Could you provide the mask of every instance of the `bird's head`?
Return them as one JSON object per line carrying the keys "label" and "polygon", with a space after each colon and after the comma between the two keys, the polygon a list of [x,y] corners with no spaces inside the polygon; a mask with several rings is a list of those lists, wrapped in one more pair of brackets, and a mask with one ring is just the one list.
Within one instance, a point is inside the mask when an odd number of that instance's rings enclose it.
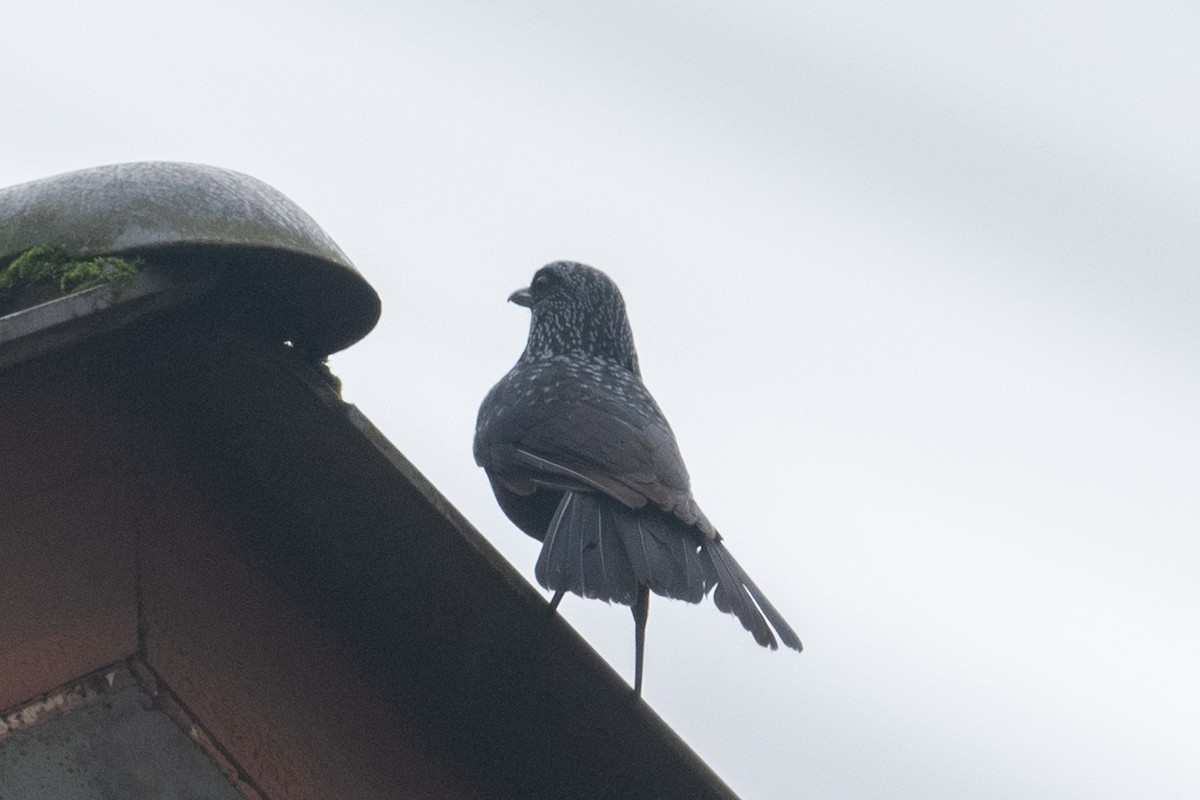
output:
{"label": "bird's head", "polygon": [[572,355],[618,363],[637,374],[638,368],[637,357],[622,295],[613,281],[600,270],[580,263],[561,261],[546,265],[537,271],[530,286],[512,293],[508,300],[531,310],[531,326],[523,360],[559,355]]}

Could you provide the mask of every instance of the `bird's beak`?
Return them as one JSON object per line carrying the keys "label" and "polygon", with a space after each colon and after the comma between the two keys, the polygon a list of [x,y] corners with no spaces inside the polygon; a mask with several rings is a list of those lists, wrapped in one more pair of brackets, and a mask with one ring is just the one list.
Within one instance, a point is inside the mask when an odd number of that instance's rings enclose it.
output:
{"label": "bird's beak", "polygon": [[532,296],[529,288],[523,288],[514,292],[508,297],[508,301],[527,308],[532,308],[533,304]]}

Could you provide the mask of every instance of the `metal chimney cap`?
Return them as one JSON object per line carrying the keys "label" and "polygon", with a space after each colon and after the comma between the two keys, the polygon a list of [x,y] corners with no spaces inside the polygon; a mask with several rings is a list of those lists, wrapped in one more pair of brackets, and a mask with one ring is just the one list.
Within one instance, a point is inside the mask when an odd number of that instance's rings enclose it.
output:
{"label": "metal chimney cap", "polygon": [[334,242],[301,207],[267,184],[243,173],[200,164],[172,162],[135,162],[86,169],[0,189],[0,265],[36,245],[48,245],[80,257],[113,254],[144,255],[149,263],[195,264],[198,268],[220,270],[233,293],[242,290],[271,307],[263,311],[280,320],[281,333],[300,342],[314,355],[325,355],[349,346],[372,330],[380,314],[380,298]]}

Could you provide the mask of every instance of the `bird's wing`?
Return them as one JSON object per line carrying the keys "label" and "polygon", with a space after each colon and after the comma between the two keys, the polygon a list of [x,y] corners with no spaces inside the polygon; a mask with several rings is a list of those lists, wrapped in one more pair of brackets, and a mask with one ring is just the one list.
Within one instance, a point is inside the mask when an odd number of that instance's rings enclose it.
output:
{"label": "bird's wing", "polygon": [[670,502],[674,495],[689,492],[688,478],[670,429],[665,422],[621,404],[580,402],[549,407],[536,426],[530,428],[516,445],[519,461],[529,469],[579,481],[617,495],[627,494],[611,485],[616,483],[637,494],[640,499],[619,497],[627,506],[638,507],[649,501],[661,504]]}
{"label": "bird's wing", "polygon": [[650,503],[673,513],[688,525],[698,525],[707,536],[712,528],[691,498],[689,478],[672,431],[652,397],[635,374],[615,368],[601,380],[579,380],[577,375],[557,376],[557,381],[542,373],[538,380],[553,388],[531,401],[507,403],[503,397],[495,398],[501,413],[496,414],[490,431],[484,433],[484,450],[491,450],[479,461],[497,473],[497,477],[518,494],[540,486],[564,491],[579,490],[601,491],[633,509]]}

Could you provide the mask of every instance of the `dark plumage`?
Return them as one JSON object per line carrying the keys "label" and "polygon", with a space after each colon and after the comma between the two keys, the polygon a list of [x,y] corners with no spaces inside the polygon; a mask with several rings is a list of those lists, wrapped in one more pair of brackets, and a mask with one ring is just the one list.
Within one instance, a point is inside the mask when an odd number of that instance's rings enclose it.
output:
{"label": "dark plumage", "polygon": [[538,582],[555,593],[554,606],[566,591],[632,606],[636,623],[637,658],[634,689],[640,693],[644,631],[649,592],[696,603],[713,587],[716,607],[737,617],[759,644],[776,649],[778,636],[786,646],[801,650],[799,638],[726,549],[720,535],[693,500],[686,470],[668,422],[643,384],[622,296],[614,283],[600,270],[572,262],[556,262],[537,271],[530,288],[517,291],[508,299],[532,310],[528,345],[515,366],[489,393],[480,408],[474,444],[475,459],[486,471],[501,508],[520,529],[544,543],[535,569]]}

